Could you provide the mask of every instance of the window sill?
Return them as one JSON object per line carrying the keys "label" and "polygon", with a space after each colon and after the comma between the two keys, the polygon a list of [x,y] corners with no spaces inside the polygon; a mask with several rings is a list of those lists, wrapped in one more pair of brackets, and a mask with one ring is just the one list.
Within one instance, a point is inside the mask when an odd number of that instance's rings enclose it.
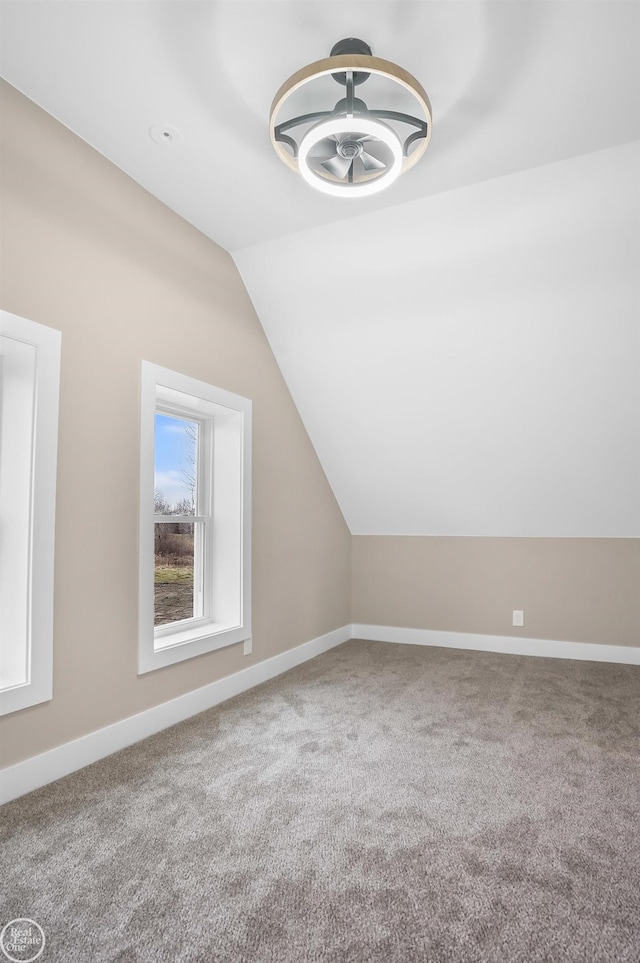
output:
{"label": "window sill", "polygon": [[0,716],[52,700],[52,683],[50,675],[39,684],[33,683],[21,683],[14,686],[8,686],[0,690]]}
{"label": "window sill", "polygon": [[187,644],[206,639],[212,639],[239,627],[231,623],[216,623],[208,620],[203,623],[199,621],[197,625],[192,625],[181,629],[178,622],[174,631],[163,633],[154,637],[154,651],[158,652],[175,646]]}
{"label": "window sill", "polygon": [[139,675],[231,645],[244,641],[252,635],[249,627],[209,622],[202,625],[185,629],[157,638],[150,638],[148,646],[141,646],[138,671]]}

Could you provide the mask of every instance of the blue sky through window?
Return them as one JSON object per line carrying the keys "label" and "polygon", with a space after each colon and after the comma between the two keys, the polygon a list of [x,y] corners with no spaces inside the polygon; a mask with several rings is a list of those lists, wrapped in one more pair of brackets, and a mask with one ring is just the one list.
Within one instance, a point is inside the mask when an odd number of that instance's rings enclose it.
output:
{"label": "blue sky through window", "polygon": [[188,433],[188,426],[192,426],[197,432],[197,423],[166,415],[155,413],[155,490],[161,492],[170,504],[175,505],[183,499],[191,499],[192,493],[186,474],[192,471],[190,458],[193,442]]}

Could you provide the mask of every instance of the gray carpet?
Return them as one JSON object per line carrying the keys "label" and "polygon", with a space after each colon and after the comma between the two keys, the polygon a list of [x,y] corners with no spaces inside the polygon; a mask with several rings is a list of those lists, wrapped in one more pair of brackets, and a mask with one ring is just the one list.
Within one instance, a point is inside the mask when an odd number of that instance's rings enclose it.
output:
{"label": "gray carpet", "polygon": [[4,807],[2,924],[14,917],[31,917],[43,926],[48,942],[41,962],[151,961],[221,963],[441,963],[561,963],[640,960],[640,668],[353,641],[265,685]]}

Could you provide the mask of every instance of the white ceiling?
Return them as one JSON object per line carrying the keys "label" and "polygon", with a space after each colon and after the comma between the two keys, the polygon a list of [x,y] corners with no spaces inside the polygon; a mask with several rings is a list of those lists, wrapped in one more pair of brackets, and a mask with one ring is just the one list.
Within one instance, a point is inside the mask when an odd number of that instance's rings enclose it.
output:
{"label": "white ceiling", "polygon": [[640,533],[640,331],[638,327],[640,242],[638,227],[640,144],[610,149],[351,219],[346,232],[327,225],[240,251],[234,256],[349,526],[354,533],[525,536],[620,536]]}
{"label": "white ceiling", "polygon": [[[112,160],[156,196],[228,250],[234,251],[253,243],[621,143],[640,137],[640,90],[638,60],[638,5],[624,2],[386,2],[337,0],[232,2],[10,2],[2,2],[1,63],[5,78]],[[335,40],[354,35],[368,41],[377,55],[401,64],[423,83],[433,103],[434,135],[426,159],[389,191],[371,199],[335,199],[314,192],[280,162],[271,148],[267,126],[270,103],[281,83],[299,67],[327,55]],[[149,127],[163,122],[182,131],[182,143],[158,146],[149,137]]]}
{"label": "white ceiling", "polygon": [[[340,0],[261,2],[4,2],[0,50],[3,76],[210,237],[233,253],[307,428],[352,531],[373,533],[527,535],[636,535],[640,533],[640,418],[638,324],[638,157],[632,142],[640,138],[639,4],[631,2],[347,2]],[[398,62],[417,76],[432,97],[434,136],[424,160],[388,191],[369,199],[334,199],[313,191],[275,158],[266,127],[274,90],[297,68],[324,55],[343,36],[361,36],[379,56]],[[159,146],[148,135],[153,124],[170,124],[182,131],[182,142]]]}

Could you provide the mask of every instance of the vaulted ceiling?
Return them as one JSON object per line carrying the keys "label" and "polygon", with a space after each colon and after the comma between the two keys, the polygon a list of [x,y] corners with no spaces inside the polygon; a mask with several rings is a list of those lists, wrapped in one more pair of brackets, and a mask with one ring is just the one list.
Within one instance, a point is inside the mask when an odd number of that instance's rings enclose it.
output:
{"label": "vaulted ceiling", "polygon": [[[2,75],[233,255],[352,532],[471,535],[639,535],[640,531],[640,339],[638,327],[640,72],[637,56],[640,6],[625,2],[316,2],[2,2]],[[266,125],[271,98],[284,79],[301,66],[327,55],[333,43],[345,36],[363,37],[377,55],[399,63],[420,79],[431,97],[434,114],[433,140],[424,160],[387,191],[368,199],[336,199],[314,192],[275,158]],[[183,136],[158,146],[148,133],[155,124],[172,124]]]}

